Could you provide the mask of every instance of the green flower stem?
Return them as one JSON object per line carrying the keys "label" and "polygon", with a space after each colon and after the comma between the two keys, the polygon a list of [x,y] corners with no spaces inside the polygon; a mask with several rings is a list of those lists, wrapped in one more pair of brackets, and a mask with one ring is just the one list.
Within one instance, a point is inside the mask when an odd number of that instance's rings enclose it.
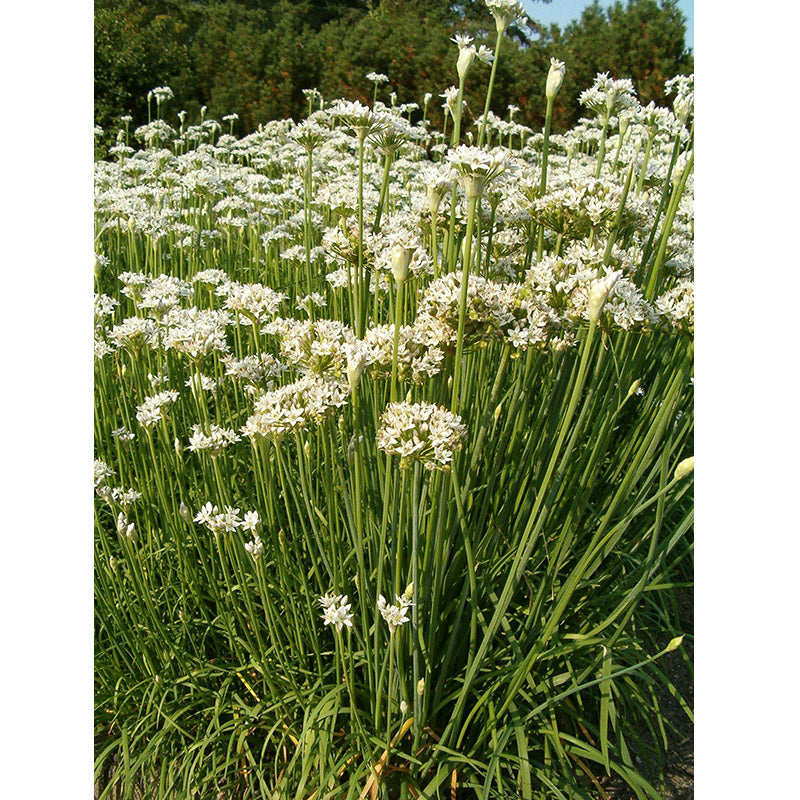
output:
{"label": "green flower stem", "polygon": [[607,131],[609,123],[609,116],[607,112],[604,116],[600,142],[598,150],[596,171],[595,172],[595,179],[599,179],[606,151],[606,143]]}
{"label": "green flower stem", "polygon": [[487,92],[483,117],[479,132],[478,142],[477,146],[482,148],[485,138],[487,121],[488,117],[498,61],[499,57],[499,52],[502,42],[503,34],[498,29],[494,55]]}
{"label": "green flower stem", "polygon": [[391,377],[390,398],[390,402],[396,402],[398,395],[398,354],[400,330],[403,320],[403,293],[405,281],[396,281],[397,289],[397,296],[395,305],[393,341],[392,373]]}
{"label": "green flower stem", "polygon": [[451,139],[451,147],[455,148],[459,145],[460,141],[461,123],[463,111],[463,98],[465,79],[460,77],[459,82],[458,92],[455,111],[452,115],[453,116],[454,126]]}
{"label": "green flower stem", "polygon": [[679,184],[674,190],[672,199],[665,218],[656,258],[652,267],[645,291],[645,296],[648,301],[652,301],[655,296],[660,276],[660,272],[666,255],[668,240],[672,229],[672,225],[679,206],[680,200],[693,165],[694,153],[692,152],[682,173]]}
{"label": "green flower stem", "polygon": [[379,201],[373,226],[373,234],[380,230],[380,222],[384,207],[388,202],[389,176],[392,159],[391,154],[387,152],[384,157],[384,167]]}
{"label": "green flower stem", "polygon": [[[546,113],[543,144],[541,177],[539,189],[539,197],[543,197],[546,193],[549,144],[553,104],[553,97],[547,98]],[[537,250],[537,261],[541,260],[542,256],[544,239],[544,228],[541,224],[538,231]]]}
{"label": "green flower stem", "polygon": [[[311,249],[311,206],[312,184],[312,150],[308,149],[307,165],[304,184],[304,242],[306,269],[306,276],[307,282],[306,289],[306,293],[310,294],[312,290]],[[313,304],[310,308],[310,316],[313,321]]]}
{"label": "green flower stem", "polygon": [[369,284],[363,273],[364,214],[363,201],[364,171],[364,136],[359,134],[358,158],[359,162],[358,173],[358,260],[355,284],[356,299],[355,304],[355,327],[359,338],[363,338],[366,326],[363,316],[362,295],[362,282]]}
{"label": "green flower stem", "polygon": [[412,668],[413,680],[412,684],[415,700],[413,708],[413,733],[414,751],[418,748],[422,725],[422,719],[417,707],[417,688],[420,677],[420,640],[422,636],[422,632],[419,627],[419,616],[420,590],[418,564],[419,554],[419,521],[420,501],[419,497],[420,471],[420,461],[415,461],[412,488],[412,580],[414,588],[414,598],[411,623],[412,633]]}
{"label": "green flower stem", "polygon": [[458,327],[452,391],[451,411],[457,415],[459,407],[459,396],[463,356],[469,272],[470,271],[472,234],[473,234],[475,213],[478,196],[469,196],[468,200],[466,238],[461,280],[461,290]]}
{"label": "green flower stem", "polygon": [[641,193],[644,183],[646,174],[646,170],[649,160],[655,135],[653,132],[648,137],[647,143],[644,155],[643,162],[637,183],[636,190],[637,196]]}
{"label": "green flower stem", "polygon": [[614,220],[614,224],[611,232],[604,252],[603,262],[604,266],[609,264],[613,247],[618,235],[620,226],[632,180],[636,159],[636,155],[638,155],[638,147],[636,153],[631,160],[623,187],[622,195],[618,209]]}
{"label": "green flower stem", "polygon": [[[668,200],[671,196],[671,177],[680,151],[681,141],[681,136],[677,133],[674,140],[670,162],[665,179],[661,197],[648,239],[643,250],[642,261],[642,267],[648,263],[651,254],[655,236],[657,235],[660,219],[667,205]],[[637,271],[637,279],[641,277]]]}

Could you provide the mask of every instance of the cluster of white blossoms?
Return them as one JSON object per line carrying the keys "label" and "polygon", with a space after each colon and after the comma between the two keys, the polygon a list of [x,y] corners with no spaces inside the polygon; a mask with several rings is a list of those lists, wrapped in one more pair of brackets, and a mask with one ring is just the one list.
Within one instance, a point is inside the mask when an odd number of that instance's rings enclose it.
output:
{"label": "cluster of white blossoms", "polygon": [[[440,372],[445,356],[445,348],[455,343],[456,335],[455,330],[436,319],[419,313],[413,324],[400,327],[398,336],[397,357],[397,374],[401,381],[421,384]],[[377,325],[367,330],[362,344],[367,355],[366,359],[370,374],[376,377],[391,378],[394,358],[394,335],[395,325]]]}
{"label": "cluster of white blossoms", "polygon": [[349,392],[348,383],[320,379],[314,376],[305,376],[297,381],[259,395],[254,403],[254,411],[240,431],[253,440],[259,437],[265,437],[277,443],[289,432],[303,430],[314,424],[319,424],[323,418],[335,409],[346,405]]}
{"label": "cluster of white blossoms", "polygon": [[694,74],[687,76],[680,75],[666,81],[665,88],[668,95],[674,92],[676,96],[673,102],[673,109],[676,116],[683,124],[687,124],[688,120],[694,114]]}
{"label": "cluster of white blossoms", "polygon": [[[516,349],[524,349],[533,345],[544,345],[561,327],[561,319],[539,294],[528,292],[523,284],[495,282],[477,275],[470,275],[468,276],[464,336],[465,347],[486,345],[492,341],[506,341]],[[461,275],[451,273],[430,283],[422,294],[419,306],[420,315],[436,319],[455,334],[458,324],[461,293]]]}
{"label": "cluster of white blossoms", "polygon": [[390,634],[394,634],[397,629],[409,621],[408,612],[413,603],[413,582],[406,589],[402,595],[396,595],[396,604],[388,604],[382,593],[378,595],[377,606],[382,617],[389,627]]}
{"label": "cluster of white blossoms", "polygon": [[352,343],[356,338],[350,327],[336,320],[299,321],[293,318],[277,318],[263,328],[263,333],[279,337],[281,354],[288,364],[299,368],[306,374],[337,379],[343,377],[347,361],[345,346]]}
{"label": "cluster of white blossoms", "polygon": [[351,606],[346,595],[327,594],[318,599],[323,611],[322,618],[325,625],[330,625],[335,627],[339,632],[345,627],[353,628],[353,615],[350,610]]}
{"label": "cluster of white blossoms", "polygon": [[209,428],[208,433],[204,432],[203,426],[196,424],[192,426],[192,431],[189,440],[189,451],[194,452],[206,452],[213,457],[218,456],[221,451],[229,445],[240,441],[240,437],[234,430],[225,428],[212,423]]}
{"label": "cluster of white blossoms", "polygon": [[522,3],[518,0],[484,0],[486,6],[495,18],[498,34],[501,34],[512,24],[523,22],[526,18],[526,13]]}
{"label": "cluster of white blossoms", "polygon": [[[562,257],[546,256],[529,270],[525,282],[532,293],[542,293],[568,326],[574,326],[590,319],[590,299],[593,285],[613,272],[616,277],[609,289],[602,311],[607,324],[625,330],[646,330],[658,323],[658,316],[652,304],[648,303],[641,291],[632,281],[633,266],[630,262],[615,260],[617,269],[604,265],[603,252],[577,244],[567,249]],[[623,258],[627,254],[616,250],[616,255]]]}
{"label": "cluster of white blossoms", "polygon": [[107,478],[113,476],[114,472],[103,460],[95,459],[94,462],[94,485],[95,489],[105,484]]}
{"label": "cluster of white blossoms", "polygon": [[111,490],[111,496],[115,502],[116,502],[126,510],[142,497],[142,493],[134,489],[125,489],[122,487],[116,487]]}
{"label": "cluster of white blossoms", "polygon": [[467,198],[475,198],[483,194],[489,182],[510,167],[511,163],[508,152],[501,148],[495,148],[488,152],[484,149],[467,145],[460,145],[447,153],[447,160],[453,169],[454,175],[464,190]]}
{"label": "cluster of white blossoms", "polygon": [[494,56],[490,48],[485,45],[476,48],[473,43],[473,37],[466,34],[457,34],[450,40],[459,46],[459,56],[457,62],[457,72],[460,80],[463,81],[476,57],[484,63],[490,64],[494,61]]}
{"label": "cluster of white blossoms", "polygon": [[136,419],[142,426],[147,427],[151,426],[163,419],[164,410],[177,401],[179,394],[176,390],[165,390],[152,396],[146,397],[143,403],[137,406]]}
{"label": "cluster of white blossoms", "polygon": [[400,468],[408,468],[417,460],[428,470],[449,470],[454,454],[463,447],[467,433],[466,426],[462,424],[461,417],[435,404],[421,403],[396,402],[388,405],[382,414],[380,427],[377,433],[377,447],[387,454],[400,456]]}
{"label": "cluster of white blossoms", "polygon": [[154,320],[147,318],[132,317],[125,319],[119,324],[113,326],[107,338],[115,346],[133,352],[146,348],[152,348],[158,346],[158,326]]}
{"label": "cluster of white blossoms", "polygon": [[194,518],[194,522],[204,525],[215,535],[233,532],[239,529],[246,531],[254,532],[260,524],[260,518],[257,511],[248,511],[240,518],[240,509],[226,506],[220,511],[218,507],[210,502],[207,502]]}
{"label": "cluster of white blossoms", "polygon": [[226,338],[226,328],[231,322],[230,313],[216,309],[200,309],[192,307],[190,308],[174,308],[165,317],[164,349],[171,349],[187,355],[193,359],[199,359],[214,352],[222,354],[229,352],[229,345]]}
{"label": "cluster of white blossoms", "polygon": [[686,279],[677,280],[675,285],[657,298],[654,305],[657,312],[665,318],[677,329],[688,334],[694,334],[694,282]]}
{"label": "cluster of white blossoms", "polygon": [[579,98],[579,102],[597,114],[608,118],[619,113],[623,110],[637,105],[635,87],[630,79],[611,79],[607,73],[598,73],[591,88],[582,92]]}
{"label": "cluster of white blossoms", "polygon": [[215,293],[219,296],[225,297],[224,308],[230,311],[242,314],[254,322],[262,324],[275,315],[286,295],[275,291],[269,287],[256,283],[241,283],[234,281],[227,281],[218,285]]}
{"label": "cluster of white blossoms", "polygon": [[289,367],[269,352],[256,355],[251,355],[240,358],[228,355],[222,357],[221,361],[226,368],[226,375],[254,386],[260,386],[268,382],[273,383]]}

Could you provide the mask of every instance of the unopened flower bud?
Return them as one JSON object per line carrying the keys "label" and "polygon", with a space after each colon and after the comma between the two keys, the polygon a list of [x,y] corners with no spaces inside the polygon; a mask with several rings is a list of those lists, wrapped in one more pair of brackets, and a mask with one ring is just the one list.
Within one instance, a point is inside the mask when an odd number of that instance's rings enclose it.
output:
{"label": "unopened flower bud", "polygon": [[682,643],[684,637],[682,634],[681,636],[673,638],[669,643],[665,649],[665,652],[670,652],[678,648]]}
{"label": "unopened flower bud", "polygon": [[674,477],[675,480],[680,480],[693,472],[694,468],[694,456],[693,456],[681,461],[677,466],[675,470]]}
{"label": "unopened flower bud", "polygon": [[311,449],[310,441],[309,442],[308,440],[304,443],[303,448],[306,458],[310,459],[312,450]]}
{"label": "unopened flower bud", "polygon": [[425,688],[425,681],[423,677],[418,681],[416,689],[417,693],[420,697],[423,696]]}
{"label": "unopened flower bud", "polygon": [[408,705],[404,699],[400,703],[400,710],[402,715],[404,716],[407,714],[408,710]]}
{"label": "unopened flower bud", "polygon": [[460,81],[464,79],[474,60],[476,53],[475,47],[467,46],[459,49],[459,55],[457,63],[457,70]]}
{"label": "unopened flower bud", "polygon": [[636,379],[631,385],[627,393],[626,399],[640,392],[641,383],[641,379]]}
{"label": "unopened flower bud", "polygon": [[436,183],[432,183],[427,186],[427,191],[426,191],[429,210],[432,217],[436,217],[441,201],[443,198],[443,193],[439,191],[439,188]]}
{"label": "unopened flower bud", "polygon": [[176,455],[180,458],[182,458],[183,449],[184,449],[179,439],[176,437],[174,440],[174,447]]}
{"label": "unopened flower bud", "polygon": [[365,370],[367,365],[367,358],[361,353],[348,353],[346,369],[347,377],[351,392],[355,392],[361,377]]}
{"label": "unopened flower bud", "polygon": [[622,273],[617,271],[612,271],[604,277],[593,282],[590,287],[589,291],[588,314],[590,323],[593,325],[597,323],[603,308],[610,293]]}
{"label": "unopened flower bud", "polygon": [[412,581],[406,588],[404,592],[403,597],[407,600],[411,600],[413,596],[414,592],[414,585]]}
{"label": "unopened flower bud", "polygon": [[391,249],[392,274],[397,282],[403,282],[408,278],[409,267],[414,253],[414,249],[409,248],[399,243],[395,243]]}
{"label": "unopened flower bud", "polygon": [[184,521],[190,524],[192,523],[192,516],[190,511],[185,503],[181,502],[179,507],[179,511],[180,515]]}
{"label": "unopened flower bud", "polygon": [[565,74],[565,63],[556,59],[551,57],[551,64],[546,83],[546,99],[554,99],[562,85]]}

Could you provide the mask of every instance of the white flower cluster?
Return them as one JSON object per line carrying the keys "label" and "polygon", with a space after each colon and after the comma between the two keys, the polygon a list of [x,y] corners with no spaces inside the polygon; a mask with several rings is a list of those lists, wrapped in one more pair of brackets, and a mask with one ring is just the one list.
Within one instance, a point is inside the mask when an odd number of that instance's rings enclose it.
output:
{"label": "white flower cluster", "polygon": [[526,17],[526,13],[522,3],[518,0],[484,0],[486,6],[495,18],[497,31],[500,35],[507,29],[510,24],[524,21]]}
{"label": "white flower cluster", "polygon": [[237,529],[254,532],[261,522],[257,511],[251,511],[245,512],[244,517],[239,517],[240,509],[227,506],[220,512],[219,508],[211,502],[207,502],[194,518],[194,521],[205,526],[215,535],[225,532],[233,532]]}
{"label": "white flower cluster", "polygon": [[212,423],[208,433],[204,432],[202,426],[198,424],[192,426],[192,431],[189,441],[189,451],[196,452],[206,451],[213,457],[218,456],[222,449],[241,440],[234,430],[224,428]]}
{"label": "white flower cluster", "polygon": [[665,292],[655,300],[655,307],[658,313],[666,319],[677,329],[688,334],[692,334],[694,330],[694,282],[687,279],[681,279],[670,289]]}
{"label": "white flower cluster", "polygon": [[414,461],[420,461],[426,469],[449,470],[454,453],[462,448],[466,438],[467,430],[460,417],[437,405],[426,403],[397,402],[389,404],[382,415],[380,427],[377,433],[377,446],[386,453],[400,456],[400,468],[409,468]]}
{"label": "white flower cluster", "polygon": [[685,125],[694,112],[694,73],[689,76],[679,75],[665,81],[666,94],[671,94],[674,92],[676,96],[673,102],[673,109],[676,117]]}
{"label": "white flower cluster", "polygon": [[389,605],[382,594],[378,595],[377,607],[382,617],[389,627],[390,634],[394,634],[395,630],[409,621],[408,610],[413,604],[412,600],[414,588],[413,583],[408,586],[403,594],[396,596],[396,604]]}
{"label": "white flower cluster", "polygon": [[130,317],[124,320],[119,324],[114,326],[108,335],[108,339],[116,346],[131,351],[137,351],[145,347],[156,347],[158,340],[158,326],[154,320],[147,318]]}
{"label": "white flower cluster", "polygon": [[153,278],[146,276],[144,282],[129,283],[122,291],[133,299],[138,308],[149,308],[154,318],[161,319],[170,309],[179,306],[182,298],[192,298],[193,290],[190,284],[178,278],[164,274]]}
{"label": "white flower cluster", "polygon": [[141,493],[131,488],[126,490],[122,487],[116,487],[111,490],[111,497],[121,506],[126,510],[134,503],[142,497]]}
{"label": "white flower cluster", "polygon": [[262,324],[277,313],[281,303],[285,298],[284,294],[276,292],[269,287],[256,283],[249,283],[245,284],[233,281],[227,281],[219,285],[216,290],[216,294],[225,298],[224,308],[245,315],[255,322]]}
{"label": "white flower cluster", "polygon": [[447,160],[451,165],[458,180],[468,198],[480,196],[484,191],[489,181],[501,174],[511,165],[507,150],[496,148],[488,152],[482,148],[466,145],[461,145],[447,153]]}
{"label": "white flower cluster", "polygon": [[607,73],[598,73],[592,87],[582,92],[579,98],[579,102],[599,115],[609,118],[625,109],[636,105],[636,93],[632,81],[628,79],[611,79]]}
{"label": "white flower cluster", "polygon": [[347,359],[344,347],[355,340],[355,335],[350,327],[336,320],[300,321],[293,318],[278,318],[263,328],[263,333],[279,336],[281,352],[288,364],[299,367],[307,374],[338,379],[343,377]]}
{"label": "white flower cluster", "polygon": [[348,602],[348,595],[343,595],[327,594],[319,598],[319,602],[323,609],[322,619],[325,625],[331,625],[336,627],[337,631],[341,631],[345,627],[353,628],[353,615],[350,610],[352,605]]}
{"label": "white flower cluster", "polygon": [[266,381],[278,378],[288,367],[270,353],[263,353],[259,355],[250,355],[240,359],[234,357],[230,355],[223,356],[221,360],[226,368],[226,375],[256,386],[261,385]]}
{"label": "white flower cluster", "polygon": [[99,459],[94,459],[94,487],[97,488],[104,484],[107,478],[112,476],[114,473],[112,469],[103,461]]}
{"label": "white flower cluster", "polygon": [[[397,356],[398,378],[404,382],[422,383],[440,372],[445,355],[444,348],[454,343],[456,338],[456,331],[437,319],[419,314],[411,326],[401,326],[399,331]],[[386,378],[391,378],[394,352],[394,325],[378,325],[367,330],[363,342],[369,354],[368,362],[371,374]]]}
{"label": "white flower cluster", "polygon": [[160,421],[163,417],[163,411],[177,400],[179,396],[178,392],[174,390],[165,390],[153,396],[146,397],[143,403],[137,406],[136,418],[139,423],[145,427],[148,427]]}
{"label": "white flower cluster", "polygon": [[230,315],[225,311],[213,309],[201,309],[193,307],[187,309],[177,308],[171,310],[164,319],[166,330],[163,348],[176,350],[189,356],[193,359],[199,359],[213,352],[227,353],[229,348],[226,338],[226,328],[230,323]]}
{"label": "white flower cluster", "polygon": [[313,376],[306,376],[295,382],[263,394],[256,399],[253,413],[242,428],[242,432],[252,440],[259,436],[279,442],[287,432],[306,429],[310,424],[319,424],[326,415],[335,408],[345,406],[350,389],[346,383],[323,380]]}
{"label": "white flower cluster", "polygon": [[[483,346],[492,341],[503,340],[520,350],[536,344],[544,344],[560,326],[560,318],[540,295],[526,291],[523,284],[511,283],[498,283],[476,275],[470,275],[468,279],[464,342],[465,346]],[[418,314],[434,318],[454,332],[458,329],[461,289],[461,276],[456,273],[451,273],[430,283],[421,296]]]}

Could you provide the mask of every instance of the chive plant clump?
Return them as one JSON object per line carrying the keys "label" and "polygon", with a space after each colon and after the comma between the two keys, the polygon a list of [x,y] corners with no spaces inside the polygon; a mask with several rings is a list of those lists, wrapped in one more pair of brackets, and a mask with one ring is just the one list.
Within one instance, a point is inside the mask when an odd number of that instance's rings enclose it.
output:
{"label": "chive plant clump", "polygon": [[[523,13],[515,1],[486,0],[498,24],[494,51],[457,35],[452,68],[459,85],[443,92],[451,131],[435,131],[424,116],[437,88],[416,103],[384,105],[377,97],[386,75],[366,75],[371,106],[309,90],[307,119],[271,121],[237,139],[234,114],[193,123],[169,110],[173,92],[160,86],[147,97],[152,120],[129,134],[126,122],[108,159],[96,162],[95,364],[96,774],[98,796],[177,798],[594,798],[611,774],[642,798],[660,798],[661,756],[676,736],[662,697],[692,716],[660,658],[681,644],[674,587],[691,579],[693,388],[693,76],[668,80],[672,109],[640,105],[632,82],[601,73],[579,98],[588,115],[571,131],[551,132],[551,113],[568,66],[554,58],[540,100],[547,110],[543,133],[497,117],[490,109],[493,81],[508,26]],[[479,61],[492,66],[485,105],[471,122],[462,94]]]}

